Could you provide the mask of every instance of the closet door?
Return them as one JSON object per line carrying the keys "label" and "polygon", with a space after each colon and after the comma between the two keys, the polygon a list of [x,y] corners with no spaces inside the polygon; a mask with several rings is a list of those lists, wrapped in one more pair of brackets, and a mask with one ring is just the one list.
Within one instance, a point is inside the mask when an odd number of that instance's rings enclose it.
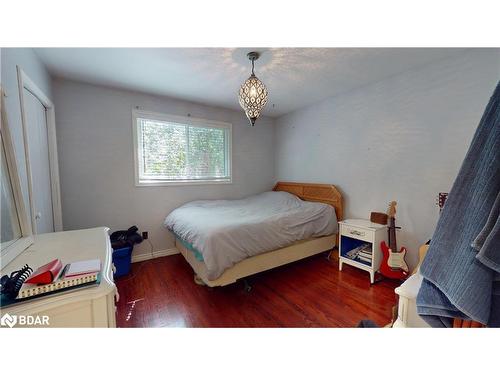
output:
{"label": "closet door", "polygon": [[54,232],[54,220],[52,200],[52,192],[48,140],[46,109],[40,101],[29,91],[24,88],[24,92],[27,139],[32,181],[32,206],[34,210],[33,214],[35,218],[35,232],[39,234],[41,233]]}

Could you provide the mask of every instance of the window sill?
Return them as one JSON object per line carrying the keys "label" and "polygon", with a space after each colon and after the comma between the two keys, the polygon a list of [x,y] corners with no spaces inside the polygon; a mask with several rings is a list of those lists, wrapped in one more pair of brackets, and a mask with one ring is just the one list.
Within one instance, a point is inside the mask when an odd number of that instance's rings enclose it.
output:
{"label": "window sill", "polygon": [[204,185],[213,185],[228,184],[232,184],[232,179],[222,179],[220,180],[203,180],[191,181],[187,180],[173,181],[166,181],[158,180],[160,181],[150,180],[144,180],[136,181],[136,187],[148,187],[171,186]]}

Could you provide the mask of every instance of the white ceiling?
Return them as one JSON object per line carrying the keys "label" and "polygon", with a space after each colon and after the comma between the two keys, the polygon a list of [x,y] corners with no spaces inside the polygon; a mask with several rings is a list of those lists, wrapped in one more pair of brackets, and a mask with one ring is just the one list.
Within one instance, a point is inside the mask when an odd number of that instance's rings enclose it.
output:
{"label": "white ceiling", "polygon": [[269,101],[262,114],[276,117],[321,100],[423,65],[436,60],[450,57],[465,51],[465,49],[373,48],[240,48],[236,49],[218,48],[36,48],[36,52],[52,75],[97,84],[168,96],[233,109],[239,109],[237,94],[240,85],[250,74],[251,66],[245,54],[253,49],[261,52],[262,56],[256,63],[256,74],[267,86],[269,93]]}

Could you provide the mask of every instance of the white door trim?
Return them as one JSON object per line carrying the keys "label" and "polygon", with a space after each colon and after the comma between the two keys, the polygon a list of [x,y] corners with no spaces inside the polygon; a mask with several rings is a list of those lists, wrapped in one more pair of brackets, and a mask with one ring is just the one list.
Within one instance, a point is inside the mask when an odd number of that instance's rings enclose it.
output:
{"label": "white door trim", "polygon": [[34,234],[36,234],[35,211],[33,195],[33,186],[32,177],[29,154],[27,127],[25,106],[24,89],[32,93],[42,104],[46,109],[47,130],[50,174],[54,231],[63,231],[62,220],[62,213],[60,192],[59,169],[57,151],[57,144],[55,120],[55,110],[54,105],[48,97],[43,92],[26,74],[19,65],[17,70],[22,123],[27,173],[28,177],[28,186],[31,216],[32,229]]}

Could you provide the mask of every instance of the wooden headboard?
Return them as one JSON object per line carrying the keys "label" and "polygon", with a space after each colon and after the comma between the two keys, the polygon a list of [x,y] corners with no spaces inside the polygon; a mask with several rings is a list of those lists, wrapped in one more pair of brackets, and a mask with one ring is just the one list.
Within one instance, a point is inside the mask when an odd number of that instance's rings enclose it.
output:
{"label": "wooden headboard", "polygon": [[273,191],[285,191],[295,195],[302,199],[302,200],[320,202],[328,204],[334,207],[338,221],[343,220],[343,207],[342,196],[338,189],[334,185],[324,184],[305,183],[287,182],[282,182],[280,181],[274,186]]}

